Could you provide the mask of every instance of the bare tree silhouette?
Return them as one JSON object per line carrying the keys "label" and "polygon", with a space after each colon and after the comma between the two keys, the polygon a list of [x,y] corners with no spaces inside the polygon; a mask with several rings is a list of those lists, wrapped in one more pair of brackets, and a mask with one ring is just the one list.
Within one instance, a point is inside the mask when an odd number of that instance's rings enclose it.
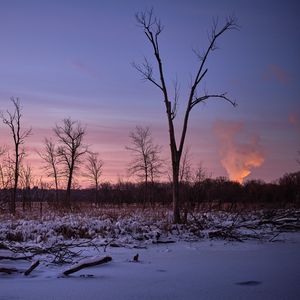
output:
{"label": "bare tree silhouette", "polygon": [[14,164],[13,162],[14,167],[13,174],[14,172],[13,179],[13,189],[10,206],[10,212],[15,215],[16,209],[16,199],[18,184],[20,173],[20,168],[21,162],[25,155],[25,149],[20,147],[24,144],[26,139],[31,133],[31,128],[26,130],[21,129],[22,108],[21,107],[19,98],[12,97],[10,100],[13,104],[14,110],[11,112],[7,110],[6,113],[1,112],[0,117],[5,125],[7,125],[10,129],[11,134],[13,138],[14,146]]}
{"label": "bare tree silhouette", "polygon": [[56,202],[58,202],[59,176],[60,176],[59,169],[59,159],[58,155],[57,148],[54,141],[51,139],[45,138],[44,141],[44,146],[42,152],[38,152],[38,154],[44,162],[44,168],[48,177],[52,177],[54,181],[55,187],[55,193]]}
{"label": "bare tree silhouette", "polygon": [[145,186],[145,193],[144,200],[146,201],[148,193],[148,186],[149,178],[153,182],[157,176],[161,173],[162,162],[159,156],[161,149],[160,145],[155,145],[152,138],[150,128],[146,127],[136,126],[135,130],[129,133],[131,145],[124,147],[131,152],[133,157],[129,165],[129,173],[136,176],[144,182]]}
{"label": "bare tree silhouette", "polygon": [[97,204],[98,202],[98,193],[100,185],[100,178],[102,174],[104,162],[99,158],[99,153],[89,152],[85,166],[85,172],[82,174],[94,185],[95,191],[95,200]]}
{"label": "bare tree silhouette", "polygon": [[193,79],[188,98],[179,143],[177,144],[174,126],[174,120],[176,116],[179,92],[178,84],[175,83],[174,99],[170,98],[165,76],[164,67],[159,45],[159,37],[164,28],[160,20],[153,15],[153,10],[149,11],[141,12],[136,14],[136,18],[138,25],[142,28],[153,51],[159,75],[159,80],[155,78],[152,65],[147,59],[141,64],[134,63],[133,66],[140,72],[144,79],[149,81],[157,87],[161,91],[166,110],[168,124],[170,147],[172,166],[173,196],[173,219],[174,223],[180,223],[179,190],[179,182],[180,162],[184,146],[190,113],[193,108],[198,104],[213,98],[224,100],[235,106],[235,102],[228,98],[226,93],[214,94],[206,93],[200,97],[198,93],[200,84],[207,73],[206,63],[210,53],[216,49],[216,40],[228,30],[239,28],[234,17],[229,17],[221,28],[219,28],[217,20],[213,22],[211,33],[209,37],[209,44],[205,52],[202,54],[195,52],[199,61],[199,66],[196,74]]}
{"label": "bare tree silhouette", "polygon": [[7,188],[7,169],[8,167],[6,162],[2,157],[6,154],[7,150],[8,149],[4,146],[0,146],[0,180],[0,189]]}
{"label": "bare tree silhouette", "polygon": [[59,145],[57,149],[57,154],[59,158],[59,162],[63,165],[64,169],[64,175],[66,176],[67,180],[66,201],[66,205],[71,205],[70,200],[72,183],[74,174],[82,160],[82,156],[87,153],[88,149],[87,145],[83,144],[83,139],[86,132],[84,128],[79,121],[73,121],[69,118],[63,120],[63,125],[56,125],[54,131],[58,139]]}

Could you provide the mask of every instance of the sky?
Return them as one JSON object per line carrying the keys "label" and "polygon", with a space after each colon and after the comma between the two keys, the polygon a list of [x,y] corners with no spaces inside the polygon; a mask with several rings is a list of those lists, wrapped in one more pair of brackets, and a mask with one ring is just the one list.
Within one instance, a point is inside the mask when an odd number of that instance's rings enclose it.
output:
{"label": "sky", "polygon": [[[138,27],[134,16],[136,12],[151,8],[164,25],[159,42],[168,87],[172,89],[172,83],[176,78],[180,84],[179,110],[175,122],[177,137],[181,133],[183,115],[191,81],[200,63],[192,50],[202,51],[206,49],[213,18],[218,18],[220,27],[228,16],[233,15],[237,17],[241,29],[227,32],[218,40],[218,49],[212,53],[207,62],[208,73],[198,92],[225,93],[238,104],[236,108],[219,100],[211,100],[194,108],[191,115],[186,143],[190,150],[191,161],[196,167],[200,162],[212,177],[226,176],[239,181],[247,175],[247,179],[260,179],[270,182],[289,172],[299,171],[297,160],[300,147],[300,58],[300,6],[299,1],[191,1],[99,1],[34,1],[0,0],[1,7],[0,12],[0,111],[12,110],[10,97],[20,97],[22,107],[24,128],[32,127],[32,134],[25,143],[28,155],[26,159],[38,175],[42,175],[41,162],[36,153],[41,148],[44,137],[53,136],[53,127],[67,117],[80,121],[86,128],[86,142],[92,150],[99,153],[104,162],[103,179],[114,182],[120,179],[129,179],[127,169],[131,154],[124,147],[130,144],[129,133],[137,126],[150,126],[155,143],[163,147],[162,155],[165,161],[169,160],[169,148],[167,122],[162,95],[156,87],[142,79],[140,75],[132,66],[132,62],[141,63],[146,56],[155,67],[151,48],[142,30]],[[12,149],[11,137],[7,128],[0,123],[0,145],[7,145]]]}

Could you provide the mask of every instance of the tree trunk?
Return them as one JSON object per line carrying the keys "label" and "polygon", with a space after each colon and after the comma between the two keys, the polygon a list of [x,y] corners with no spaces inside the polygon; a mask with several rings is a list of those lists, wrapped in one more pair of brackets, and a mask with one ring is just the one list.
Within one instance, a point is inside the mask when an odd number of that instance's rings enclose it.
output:
{"label": "tree trunk", "polygon": [[71,172],[68,179],[68,181],[66,193],[66,206],[70,206],[71,202],[71,191],[72,177]]}
{"label": "tree trunk", "polygon": [[56,171],[54,171],[55,186],[55,194],[56,204],[58,204],[59,197],[58,194],[58,181]]}
{"label": "tree trunk", "polygon": [[67,186],[66,197],[66,206],[70,207],[71,205],[71,191],[73,175],[74,167],[74,154],[72,154],[72,158],[71,163],[69,169],[69,174]]}
{"label": "tree trunk", "polygon": [[177,223],[181,223],[180,211],[179,202],[179,162],[175,162],[173,166],[173,184],[172,188],[173,196],[173,222],[179,224]]}

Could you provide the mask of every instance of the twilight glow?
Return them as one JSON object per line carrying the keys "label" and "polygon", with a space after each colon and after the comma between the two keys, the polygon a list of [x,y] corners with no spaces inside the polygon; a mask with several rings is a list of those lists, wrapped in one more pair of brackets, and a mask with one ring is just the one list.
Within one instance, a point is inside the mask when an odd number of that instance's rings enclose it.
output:
{"label": "twilight glow", "polygon": [[[181,130],[182,118],[191,77],[197,69],[198,61],[192,50],[204,50],[208,42],[206,33],[211,29],[212,17],[218,16],[220,24],[228,15],[235,14],[242,30],[229,32],[221,38],[218,44],[219,49],[212,54],[208,61],[208,73],[202,91],[225,92],[239,104],[236,108],[216,100],[200,106],[192,112],[186,144],[190,149],[192,160],[195,166],[200,162],[214,176],[228,176],[232,179],[242,182],[245,176],[268,181],[276,179],[285,173],[300,170],[296,161],[300,147],[300,67],[299,63],[300,43],[299,1],[198,1],[30,1],[17,1],[1,1],[0,18],[0,110],[13,109],[9,100],[12,96],[21,98],[24,128],[32,127],[32,134],[25,145],[28,155],[26,159],[38,176],[42,176],[41,161],[36,152],[41,148],[43,139],[52,135],[52,128],[64,118],[70,117],[86,125],[87,133],[85,141],[93,151],[99,152],[104,162],[103,180],[116,181],[120,178],[128,180],[127,167],[131,155],[124,149],[129,142],[129,132],[138,126],[150,126],[155,143],[162,145],[164,159],[169,160],[169,153],[167,124],[162,96],[156,88],[147,82],[143,82],[131,63],[143,61],[144,56],[151,60],[153,54],[142,31],[136,25],[134,13],[152,7],[165,26],[160,42],[168,84],[172,88],[172,81],[177,78],[180,83],[180,97],[177,130]],[[12,146],[8,129],[0,123],[0,145]]]}

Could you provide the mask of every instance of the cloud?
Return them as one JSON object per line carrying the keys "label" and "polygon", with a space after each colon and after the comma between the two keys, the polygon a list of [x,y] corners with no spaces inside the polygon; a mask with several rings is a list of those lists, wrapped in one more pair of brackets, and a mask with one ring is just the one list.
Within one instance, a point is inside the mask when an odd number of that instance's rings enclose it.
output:
{"label": "cloud", "polygon": [[264,161],[264,156],[259,142],[259,137],[256,135],[251,135],[245,131],[244,123],[240,122],[224,121],[216,121],[214,124],[214,132],[218,138],[220,145],[219,151],[221,156],[221,162],[231,180],[242,183],[245,178],[250,175],[252,169],[261,166]]}
{"label": "cloud", "polygon": [[268,65],[267,69],[264,74],[263,77],[265,80],[275,80],[283,84],[287,84],[291,82],[292,78],[291,74],[285,70],[281,67],[275,64],[271,64],[269,65]]}

